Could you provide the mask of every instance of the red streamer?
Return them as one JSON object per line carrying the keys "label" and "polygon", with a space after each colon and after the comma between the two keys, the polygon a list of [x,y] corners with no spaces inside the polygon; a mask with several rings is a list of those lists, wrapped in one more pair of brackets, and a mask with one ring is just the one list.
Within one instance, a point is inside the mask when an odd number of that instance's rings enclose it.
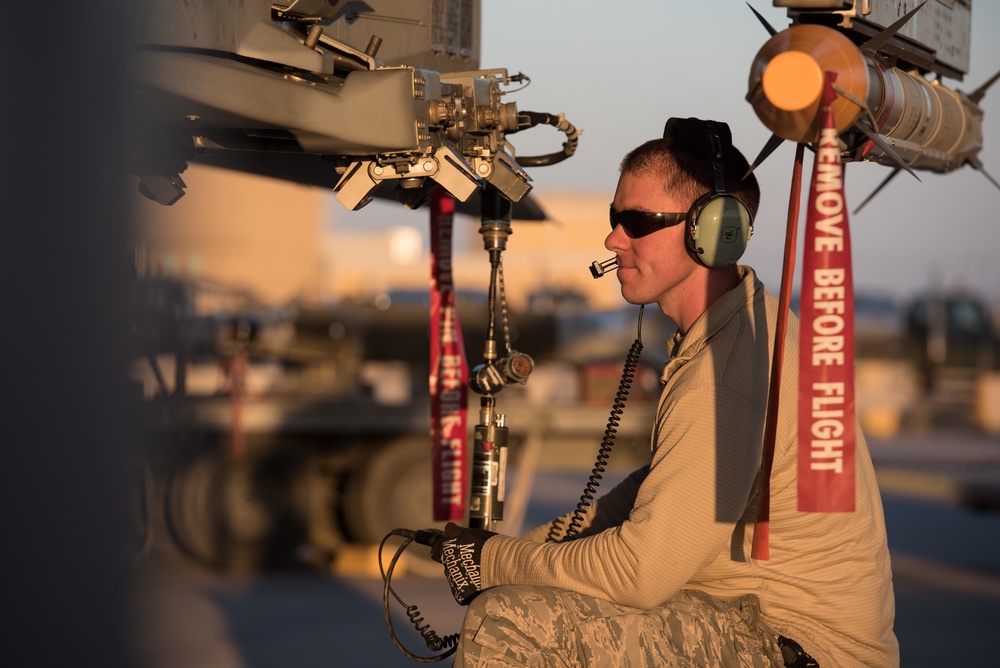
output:
{"label": "red streamer", "polygon": [[836,95],[833,89],[834,73],[828,73],[821,111],[823,122],[809,194],[803,258],[799,372],[798,509],[804,512],[851,512],[855,506],[855,481],[854,314],[852,269],[847,207],[844,192],[844,173],[832,108]]}
{"label": "red streamer", "polygon": [[451,196],[441,188],[436,188],[430,202],[431,265],[430,294],[430,363],[431,428],[434,521],[464,521],[466,509],[465,488],[467,449],[467,390],[468,372],[461,329],[456,305],[452,269],[452,234],[455,203]]}

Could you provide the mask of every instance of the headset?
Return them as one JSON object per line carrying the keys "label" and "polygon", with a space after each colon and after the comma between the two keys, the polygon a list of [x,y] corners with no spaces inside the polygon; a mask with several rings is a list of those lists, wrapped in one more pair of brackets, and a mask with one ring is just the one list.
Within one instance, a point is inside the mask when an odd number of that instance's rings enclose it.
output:
{"label": "headset", "polygon": [[746,204],[726,189],[724,155],[731,147],[731,135],[728,125],[721,122],[691,118],[669,118],[664,129],[664,137],[674,134],[700,155],[710,157],[715,189],[697,198],[690,208],[686,221],[686,249],[697,262],[711,268],[723,267],[735,264],[745,251],[747,243],[753,232],[753,216]]}

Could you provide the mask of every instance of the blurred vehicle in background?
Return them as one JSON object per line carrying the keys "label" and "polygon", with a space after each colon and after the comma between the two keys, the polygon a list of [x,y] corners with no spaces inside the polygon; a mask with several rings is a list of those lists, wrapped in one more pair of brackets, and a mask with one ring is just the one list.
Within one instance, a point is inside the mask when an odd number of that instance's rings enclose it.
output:
{"label": "blurred vehicle in background", "polygon": [[927,376],[925,380],[929,387],[934,385],[933,372],[934,367],[955,367],[975,369],[996,369],[1000,356],[1000,341],[994,315],[990,310],[986,301],[975,295],[961,292],[944,295],[920,295],[909,304],[906,313],[906,323],[911,353],[926,369]]}
{"label": "blurred vehicle in background", "polygon": [[[137,325],[131,377],[142,389],[152,490],[146,495],[174,545],[201,562],[225,569],[257,569],[287,566],[304,559],[325,563],[347,544],[375,544],[394,527],[432,526],[428,378],[430,307],[426,291],[394,291],[330,305],[293,304],[262,309],[250,296],[221,288],[162,277],[136,280],[133,299]],[[624,356],[635,327],[634,312],[592,312],[578,295],[571,308],[545,309],[539,296],[529,309],[509,311],[511,344],[531,354],[537,364],[529,384],[507,388],[498,398],[498,407],[509,414],[512,459],[517,462],[520,444],[537,437],[546,456],[557,457],[569,451],[579,458],[567,465],[577,466],[597,451],[609,412],[618,385]],[[625,462],[648,447],[647,416],[657,392],[660,361],[641,364],[630,393],[629,412],[635,416],[618,431],[617,459]],[[483,292],[460,292],[456,294],[466,353],[471,362],[481,355],[487,300]],[[654,316],[644,327],[644,336],[664,340],[653,328]],[[478,408],[478,396],[470,393],[470,415]]]}
{"label": "blurred vehicle in background", "polygon": [[915,367],[923,393],[923,398],[914,414],[926,423],[934,425],[965,426],[974,425],[988,429],[999,420],[1000,405],[988,399],[992,388],[997,386],[997,373],[1000,369],[1000,332],[996,313],[991,310],[988,302],[980,296],[962,290],[946,294],[929,293],[917,296],[908,304],[905,314],[907,355]]}

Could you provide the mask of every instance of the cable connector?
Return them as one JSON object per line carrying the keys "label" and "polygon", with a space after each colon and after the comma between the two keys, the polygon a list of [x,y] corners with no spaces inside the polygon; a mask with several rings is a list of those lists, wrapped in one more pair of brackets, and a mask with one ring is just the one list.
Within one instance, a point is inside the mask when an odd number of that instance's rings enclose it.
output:
{"label": "cable connector", "polygon": [[390,534],[411,540],[419,544],[433,547],[437,542],[446,537],[446,535],[442,530],[434,529],[413,530],[400,528],[390,532]]}

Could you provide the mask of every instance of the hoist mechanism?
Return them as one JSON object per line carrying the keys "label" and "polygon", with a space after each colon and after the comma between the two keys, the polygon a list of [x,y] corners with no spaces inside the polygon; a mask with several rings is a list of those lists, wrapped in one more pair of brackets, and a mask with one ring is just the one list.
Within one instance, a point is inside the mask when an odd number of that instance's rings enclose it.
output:
{"label": "hoist mechanism", "polygon": [[[239,7],[202,0],[178,3],[167,0],[144,0],[136,14],[135,44],[131,56],[131,169],[143,194],[162,204],[171,204],[184,195],[183,170],[193,161],[334,189],[338,201],[349,210],[358,210],[376,197],[393,197],[409,209],[424,205],[435,185],[444,187],[458,202],[467,202],[487,184],[513,203],[521,202],[532,187],[524,167],[545,164],[573,155],[580,132],[560,115],[518,111],[515,103],[502,100],[510,85],[527,86],[529,77],[499,69],[479,69],[479,1],[379,0],[357,3],[340,0],[295,0],[283,3],[249,0]],[[561,152],[518,160],[507,136],[539,124],[553,125],[567,136]]]}

